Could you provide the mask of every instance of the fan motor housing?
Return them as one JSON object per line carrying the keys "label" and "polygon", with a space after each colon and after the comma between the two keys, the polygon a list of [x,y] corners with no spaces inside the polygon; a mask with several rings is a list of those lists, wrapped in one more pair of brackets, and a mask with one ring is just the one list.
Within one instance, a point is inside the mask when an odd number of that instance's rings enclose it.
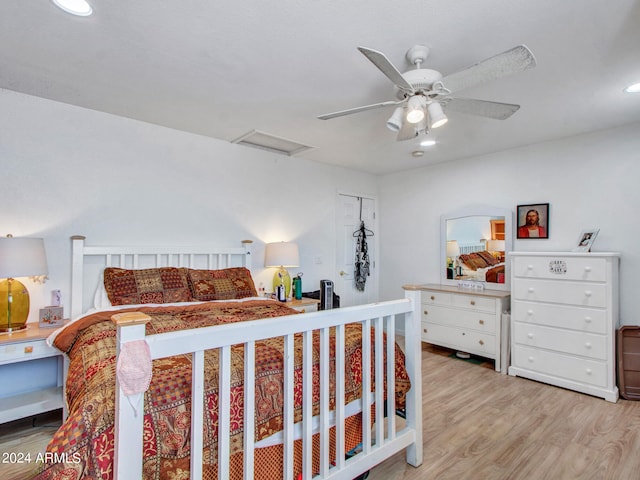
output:
{"label": "fan motor housing", "polygon": [[[432,86],[436,82],[442,81],[443,76],[440,72],[430,69],[416,69],[414,70],[410,70],[402,74],[403,78],[413,87],[416,92],[432,90]],[[402,99],[406,96],[400,89],[397,93],[398,98]]]}

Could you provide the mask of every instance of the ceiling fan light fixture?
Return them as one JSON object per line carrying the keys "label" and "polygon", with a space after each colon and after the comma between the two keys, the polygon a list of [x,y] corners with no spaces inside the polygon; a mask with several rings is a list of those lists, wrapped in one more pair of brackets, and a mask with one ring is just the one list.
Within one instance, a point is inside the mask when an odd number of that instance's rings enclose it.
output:
{"label": "ceiling fan light fixture", "polygon": [[447,123],[448,119],[444,113],[442,108],[439,102],[435,101],[430,103],[427,107],[430,119],[431,128],[437,128]]}
{"label": "ceiling fan light fixture", "polygon": [[393,132],[397,132],[401,129],[403,121],[404,107],[397,107],[394,111],[392,115],[387,121],[387,128]]}
{"label": "ceiling fan light fixture", "polygon": [[407,105],[407,113],[406,118],[407,122],[413,124],[417,124],[425,118],[425,111],[426,101],[423,96],[419,95],[414,95],[409,98]]}
{"label": "ceiling fan light fixture", "polygon": [[84,0],[52,0],[53,4],[68,13],[78,16],[89,16],[93,13],[92,8],[88,2]]}

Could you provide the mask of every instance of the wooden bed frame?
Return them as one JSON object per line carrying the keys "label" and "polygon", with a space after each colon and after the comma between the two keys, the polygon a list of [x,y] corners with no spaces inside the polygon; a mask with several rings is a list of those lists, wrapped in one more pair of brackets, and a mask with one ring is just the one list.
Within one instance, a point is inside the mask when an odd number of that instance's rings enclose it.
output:
{"label": "wooden bed frame", "polygon": [[[316,312],[245,322],[240,329],[234,324],[216,326],[189,330],[146,336],[144,323],[126,315],[116,316],[118,353],[126,342],[143,339],[149,344],[152,359],[184,354],[192,355],[191,479],[202,477],[204,350],[220,348],[220,394],[218,442],[218,479],[229,478],[229,408],[231,345],[243,344],[245,353],[245,378],[254,378],[253,358],[256,340],[283,336],[285,348],[285,424],[283,432],[283,478],[293,479],[294,437],[293,406],[293,356],[294,334],[303,334],[303,370],[311,367],[313,331],[320,332],[322,358],[320,366],[321,397],[320,404],[320,472],[312,472],[311,375],[303,380],[303,464],[302,478],[352,479],[406,448],[406,461],[416,467],[422,464],[422,391],[419,292],[407,289],[404,299]],[[213,269],[234,266],[251,267],[251,241],[244,241],[242,247],[221,249],[206,247],[87,246],[83,236],[73,236],[72,241],[72,288],[71,315],[74,319],[87,309],[87,295],[92,299],[97,283],[86,274],[87,270],[100,271],[107,266],[127,268],[152,268],[166,266]],[[386,371],[394,372],[395,327],[404,323],[406,368],[411,380],[411,388],[406,397],[406,420],[401,428],[394,415],[384,412],[396,412],[394,375],[387,376],[387,395],[380,387],[372,393],[375,405],[386,405],[387,408],[375,408],[373,432],[363,421],[362,451],[348,459],[345,451],[344,356],[344,325],[359,322],[364,331],[375,330],[375,346],[371,345],[370,335],[363,335],[363,363],[369,364],[374,356],[376,378],[382,378]],[[115,479],[142,479],[143,416],[137,414],[116,383]],[[336,357],[335,464],[329,458],[329,329],[334,327],[338,347]],[[253,422],[254,400],[253,382],[245,382],[244,479],[254,479],[254,441]],[[363,391],[372,392],[372,377],[370,369],[363,369]],[[369,401],[360,403],[363,419],[371,418],[374,408]],[[387,365],[383,364],[385,347]],[[388,337],[385,346],[383,333]]]}

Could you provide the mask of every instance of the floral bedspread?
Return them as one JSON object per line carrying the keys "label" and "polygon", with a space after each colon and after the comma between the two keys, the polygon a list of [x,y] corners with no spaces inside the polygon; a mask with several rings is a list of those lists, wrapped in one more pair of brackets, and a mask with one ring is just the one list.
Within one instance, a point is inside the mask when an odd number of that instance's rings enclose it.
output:
{"label": "floral bedspread", "polygon": [[[66,386],[69,414],[47,448],[53,461],[42,466],[35,479],[43,480],[113,479],[115,383],[115,355],[116,329],[110,319],[112,310],[92,314],[70,325],[56,337],[55,346],[68,354],[70,361]],[[144,399],[144,424],[143,467],[145,479],[182,478],[189,470],[191,371],[191,356],[183,355],[153,361],[153,379]],[[252,300],[243,302],[213,302],[195,305],[135,308],[152,317],[146,328],[146,335],[298,313],[282,304],[267,300]],[[281,430],[283,423],[283,338],[273,338],[256,342],[255,383],[255,440],[259,441]],[[217,453],[218,351],[212,350],[205,353],[205,394],[207,410],[204,422],[204,464],[215,466]],[[242,451],[243,421],[243,345],[232,347],[231,392],[231,455]],[[346,327],[346,403],[360,398],[362,358],[361,338],[362,328],[358,323]],[[295,421],[302,419],[302,339],[296,337],[295,374]],[[396,400],[401,406],[410,384],[404,365],[404,354],[396,346]],[[314,334],[314,415],[319,411],[319,336]],[[332,336],[330,355],[334,367],[335,350]],[[335,376],[332,369],[330,388],[333,393]],[[330,393],[332,406],[335,397]]]}

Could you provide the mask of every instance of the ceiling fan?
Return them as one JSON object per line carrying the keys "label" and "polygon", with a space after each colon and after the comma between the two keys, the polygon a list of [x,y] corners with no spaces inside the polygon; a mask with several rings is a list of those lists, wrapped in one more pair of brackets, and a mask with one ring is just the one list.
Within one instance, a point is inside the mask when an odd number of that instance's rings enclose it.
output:
{"label": "ceiling fan", "polygon": [[396,99],[321,115],[316,118],[324,120],[383,107],[397,106],[387,123],[389,130],[398,132],[397,141],[407,140],[445,124],[448,120],[443,110],[448,110],[502,120],[507,119],[521,107],[519,105],[466,98],[451,97],[453,93],[487,81],[520,72],[535,66],[536,62],[534,55],[526,46],[520,45],[475,64],[463,70],[444,76],[440,72],[421,67],[429,53],[429,47],[418,44],[407,51],[406,58],[415,68],[404,73],[400,72],[383,53],[366,47],[358,47],[359,51],[367,57],[396,87]]}

